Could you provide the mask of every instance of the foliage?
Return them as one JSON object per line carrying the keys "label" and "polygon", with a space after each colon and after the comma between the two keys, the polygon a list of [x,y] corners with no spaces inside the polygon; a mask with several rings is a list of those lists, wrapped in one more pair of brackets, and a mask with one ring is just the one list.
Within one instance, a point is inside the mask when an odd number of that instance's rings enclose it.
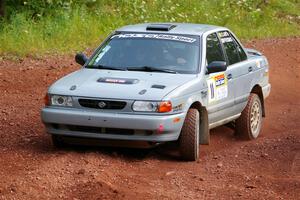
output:
{"label": "foliage", "polygon": [[300,35],[299,21],[300,19],[300,3],[296,0],[239,0],[235,1],[227,0],[191,0],[187,1],[175,0],[90,0],[86,1],[82,0],[29,0],[25,1],[15,0],[7,0],[7,16],[5,20],[0,21],[0,54],[10,54],[22,56],[30,54],[61,53],[68,53],[84,49],[88,47],[95,47],[113,30],[118,27],[128,24],[148,22],[173,22],[204,23],[225,26],[231,29],[240,37],[245,39],[290,36],[293,35]]}
{"label": "foliage", "polygon": [[81,5],[88,6],[93,6],[96,2],[96,0],[6,0],[6,7],[8,12],[8,16],[13,15],[15,11],[16,12],[25,12],[29,15],[34,18],[39,18],[48,15],[56,15],[57,8],[65,11],[66,12],[70,11],[72,8],[77,7]]}

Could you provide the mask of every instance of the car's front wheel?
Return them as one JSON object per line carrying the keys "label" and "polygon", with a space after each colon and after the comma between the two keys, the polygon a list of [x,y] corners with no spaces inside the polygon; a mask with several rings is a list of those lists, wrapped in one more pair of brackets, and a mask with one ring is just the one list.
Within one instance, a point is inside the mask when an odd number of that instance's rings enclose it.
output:
{"label": "car's front wheel", "polygon": [[186,116],[182,129],[181,134],[179,140],[180,151],[181,157],[185,160],[192,161],[196,161],[199,157],[199,113],[197,109],[189,109]]}
{"label": "car's front wheel", "polygon": [[249,97],[248,102],[245,108],[242,112],[240,117],[236,120],[235,127],[236,134],[237,136],[247,140],[251,140],[257,138],[260,132],[262,125],[262,104],[260,99],[258,95],[254,93],[251,93]]}

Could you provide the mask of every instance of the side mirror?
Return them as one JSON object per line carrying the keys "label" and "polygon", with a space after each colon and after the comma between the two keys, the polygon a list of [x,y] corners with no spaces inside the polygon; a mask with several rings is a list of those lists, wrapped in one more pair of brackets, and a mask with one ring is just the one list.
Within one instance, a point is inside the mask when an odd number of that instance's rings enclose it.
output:
{"label": "side mirror", "polygon": [[75,59],[76,63],[80,64],[82,66],[87,62],[88,58],[85,54],[81,53],[77,53],[75,56]]}
{"label": "side mirror", "polygon": [[207,70],[209,74],[212,73],[226,71],[227,67],[227,65],[225,61],[215,61],[211,62],[207,67]]}

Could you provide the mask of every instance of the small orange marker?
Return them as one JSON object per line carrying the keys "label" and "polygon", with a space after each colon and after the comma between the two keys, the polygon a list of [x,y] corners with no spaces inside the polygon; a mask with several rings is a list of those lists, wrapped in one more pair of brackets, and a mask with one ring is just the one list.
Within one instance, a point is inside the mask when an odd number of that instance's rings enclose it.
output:
{"label": "small orange marker", "polygon": [[174,118],[173,121],[174,123],[178,123],[181,119],[178,117]]}

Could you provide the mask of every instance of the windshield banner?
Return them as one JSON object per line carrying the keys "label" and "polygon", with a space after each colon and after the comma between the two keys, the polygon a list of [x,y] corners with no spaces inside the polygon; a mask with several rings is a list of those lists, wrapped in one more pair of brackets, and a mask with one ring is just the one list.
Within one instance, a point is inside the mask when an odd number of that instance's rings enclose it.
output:
{"label": "windshield banner", "polygon": [[113,36],[112,35],[111,39],[116,38],[120,39],[133,38],[139,38],[156,39],[171,40],[183,42],[192,43],[196,41],[196,40],[197,39],[188,37],[175,35],[157,34],[118,34]]}

